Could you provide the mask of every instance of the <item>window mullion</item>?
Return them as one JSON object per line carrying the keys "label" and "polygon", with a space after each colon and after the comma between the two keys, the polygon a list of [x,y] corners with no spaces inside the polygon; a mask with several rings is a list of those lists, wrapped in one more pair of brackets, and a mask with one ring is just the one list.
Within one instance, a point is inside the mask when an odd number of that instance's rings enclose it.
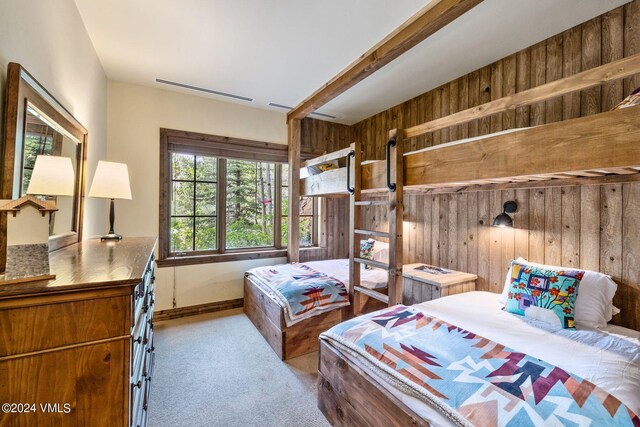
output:
{"label": "window mullion", "polygon": [[226,167],[226,159],[218,158],[217,167],[218,172],[217,185],[217,197],[216,201],[217,203],[216,207],[217,213],[216,219],[217,241],[218,249],[219,253],[224,253],[226,248],[226,184],[227,180]]}
{"label": "window mullion", "polygon": [[274,206],[274,246],[279,249],[282,248],[282,164],[275,164],[275,183],[274,187],[275,192],[273,200]]}
{"label": "window mullion", "polygon": [[196,216],[195,218],[196,212],[196,197],[197,199],[196,190],[197,164],[196,156],[194,154],[193,159],[193,201],[192,210],[193,214],[192,221],[193,230],[192,239],[192,250],[196,252]]}

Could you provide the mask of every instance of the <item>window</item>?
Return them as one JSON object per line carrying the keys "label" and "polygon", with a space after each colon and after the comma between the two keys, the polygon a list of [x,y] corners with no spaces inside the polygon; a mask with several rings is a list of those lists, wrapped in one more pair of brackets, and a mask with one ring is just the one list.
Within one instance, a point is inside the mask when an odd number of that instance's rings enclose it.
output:
{"label": "window", "polygon": [[255,247],[275,247],[275,215],[279,213],[273,203],[275,187],[276,164],[272,163],[237,160],[227,160],[226,196],[226,248],[231,249]]}
{"label": "window", "polygon": [[171,153],[172,188],[171,203],[171,253],[176,253],[194,251],[211,251],[217,249],[217,207],[216,203],[217,185],[217,165],[218,159],[214,157],[200,156],[178,153]]}
{"label": "window", "polygon": [[[232,141],[228,138],[198,135],[191,141],[195,134],[164,130],[161,140],[161,176],[160,259],[192,259],[197,256],[202,262],[265,257],[270,256],[284,256],[287,242],[288,204],[288,167],[286,163],[286,146],[246,141]],[[300,246],[308,247],[317,245],[318,206],[314,198],[302,198],[300,215]]]}

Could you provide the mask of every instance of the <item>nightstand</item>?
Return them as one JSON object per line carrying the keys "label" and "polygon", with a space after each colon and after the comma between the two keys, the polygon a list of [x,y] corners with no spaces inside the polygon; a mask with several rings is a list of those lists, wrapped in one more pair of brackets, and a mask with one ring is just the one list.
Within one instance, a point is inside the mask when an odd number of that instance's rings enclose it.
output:
{"label": "nightstand", "polygon": [[424,266],[423,262],[416,264],[408,264],[403,267],[403,304],[410,305],[419,303],[446,296],[475,290],[477,275],[436,267],[428,266],[445,272],[444,273],[430,272],[427,270],[417,270],[416,267]]}

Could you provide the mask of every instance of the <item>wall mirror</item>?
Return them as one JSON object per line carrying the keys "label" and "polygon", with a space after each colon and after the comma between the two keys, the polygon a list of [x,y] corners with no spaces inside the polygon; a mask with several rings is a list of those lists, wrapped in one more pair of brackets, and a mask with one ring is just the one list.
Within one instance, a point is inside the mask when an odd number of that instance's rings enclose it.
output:
{"label": "wall mirror", "polygon": [[[49,251],[54,250],[80,241],[82,237],[82,226],[84,197],[85,163],[87,147],[87,130],[41,85],[20,64],[10,63],[8,67],[5,110],[4,135],[2,150],[2,180],[0,184],[0,199],[16,199],[26,194],[36,156],[41,155],[63,156],[71,158],[75,173],[74,196],[61,196],[55,197],[58,210],[50,219],[49,236]],[[4,233],[6,218],[0,220],[0,233]],[[0,259],[5,255],[1,252]]]}

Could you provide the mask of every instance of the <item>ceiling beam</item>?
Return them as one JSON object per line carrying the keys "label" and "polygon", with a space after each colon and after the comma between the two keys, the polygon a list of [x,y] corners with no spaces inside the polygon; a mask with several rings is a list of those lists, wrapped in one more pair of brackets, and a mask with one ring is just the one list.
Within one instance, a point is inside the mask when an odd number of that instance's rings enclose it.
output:
{"label": "ceiling beam", "polygon": [[433,0],[386,37],[370,49],[337,75],[288,113],[287,121],[294,119],[302,119],[352,87],[450,23],[480,3],[485,0]]}

